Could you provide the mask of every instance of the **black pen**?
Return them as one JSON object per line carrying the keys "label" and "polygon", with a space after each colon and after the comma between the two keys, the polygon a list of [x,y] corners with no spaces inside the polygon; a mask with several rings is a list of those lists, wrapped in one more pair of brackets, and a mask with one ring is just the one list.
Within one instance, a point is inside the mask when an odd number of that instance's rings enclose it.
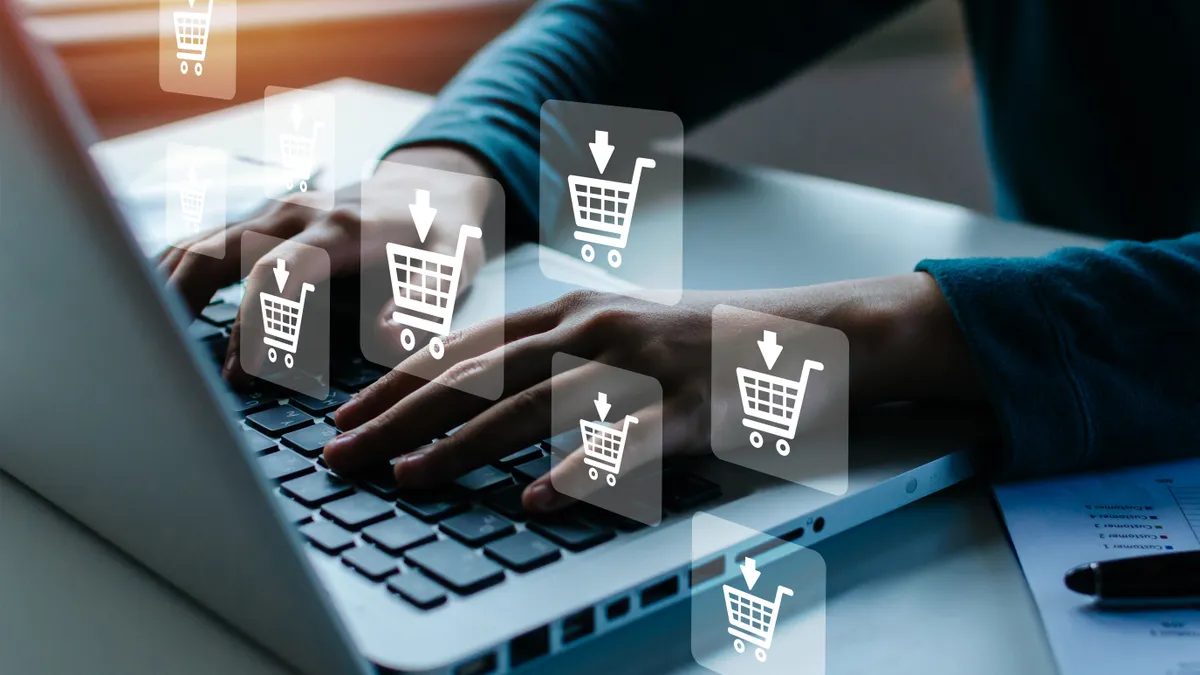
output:
{"label": "black pen", "polygon": [[1119,607],[1159,607],[1200,605],[1200,551],[1172,553],[1092,563],[1074,568],[1067,573],[1064,580],[1067,588],[1078,593],[1091,596],[1099,605]]}

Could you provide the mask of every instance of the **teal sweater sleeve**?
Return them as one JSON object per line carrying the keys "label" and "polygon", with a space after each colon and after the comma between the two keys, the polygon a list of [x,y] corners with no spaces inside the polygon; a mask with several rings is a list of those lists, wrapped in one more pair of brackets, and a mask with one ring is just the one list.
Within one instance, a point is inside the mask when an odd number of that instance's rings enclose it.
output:
{"label": "teal sweater sleeve", "polygon": [[1004,434],[1004,470],[1012,478],[1198,455],[1200,439],[1200,233],[1174,240],[1151,243],[1114,242],[1102,250],[1067,248],[1039,258],[922,261],[918,267],[938,280],[966,337]]}

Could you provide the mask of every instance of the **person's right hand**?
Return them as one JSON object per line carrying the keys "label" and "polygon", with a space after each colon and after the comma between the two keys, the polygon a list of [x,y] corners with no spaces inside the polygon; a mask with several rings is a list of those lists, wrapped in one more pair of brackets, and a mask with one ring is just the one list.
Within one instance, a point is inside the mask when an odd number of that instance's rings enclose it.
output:
{"label": "person's right hand", "polygon": [[[297,193],[287,202],[272,202],[253,218],[182,241],[160,254],[159,271],[182,295],[193,314],[198,314],[218,290],[240,280],[242,273],[242,235],[251,231],[287,240],[254,262],[246,279],[246,297],[253,297],[274,284],[272,270],[280,258],[297,278],[315,284],[325,281],[321,271],[305,270],[302,265],[313,257],[302,255],[303,246],[318,247],[328,252],[331,277],[345,276],[359,272],[362,246],[383,249],[388,241],[454,255],[460,223],[482,225],[489,198],[488,190],[464,191],[462,183],[437,184],[434,172],[424,173],[418,181],[414,170],[402,170],[383,161],[373,176],[362,183],[345,188],[335,195],[336,206],[331,212],[312,208],[317,195]],[[385,158],[396,163],[488,177],[487,168],[470,154],[448,147],[423,147],[398,150]],[[417,188],[431,191],[437,200],[438,216],[424,243],[419,242],[409,210]],[[469,239],[464,259],[459,293],[467,288],[486,258],[482,239]],[[224,362],[223,376],[234,379],[240,378],[239,338],[243,315],[241,310],[232,328],[229,350]],[[384,317],[391,313],[380,308],[379,330],[393,330]],[[258,308],[256,303],[242,303],[245,312]],[[409,239],[396,239],[399,232]],[[223,250],[223,258],[212,255]]]}

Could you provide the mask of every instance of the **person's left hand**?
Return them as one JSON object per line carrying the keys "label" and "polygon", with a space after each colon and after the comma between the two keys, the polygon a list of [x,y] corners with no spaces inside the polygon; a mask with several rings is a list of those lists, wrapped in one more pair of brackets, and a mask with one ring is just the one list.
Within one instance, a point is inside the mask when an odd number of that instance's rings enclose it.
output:
{"label": "person's left hand", "polygon": [[[371,469],[399,457],[393,468],[399,485],[407,488],[436,486],[564,430],[551,430],[551,390],[591,386],[588,365],[553,376],[552,357],[558,351],[654,377],[662,385],[663,403],[636,413],[643,422],[657,416],[662,423],[663,457],[708,451],[711,409],[712,307],[723,302],[845,331],[851,343],[851,385],[855,400],[870,401],[893,397],[922,398],[923,391],[891,392],[897,382],[917,382],[927,388],[946,372],[945,388],[971,384],[969,362],[957,327],[935,282],[924,273],[898,277],[769,291],[688,294],[680,304],[670,307],[610,294],[577,291],[551,303],[504,317],[506,346],[489,350],[484,336],[495,327],[470,328],[447,337],[440,377],[430,383],[395,369],[336,412],[336,425],[345,432],[325,446],[325,460],[334,471],[349,473]],[[523,494],[524,507],[534,512],[552,511],[571,502],[553,489],[549,473],[532,483]],[[504,360],[505,396],[494,403],[461,392],[472,380],[488,377]],[[554,466],[555,482],[580,469],[578,452]],[[422,369],[434,366],[428,349],[412,355]],[[450,436],[428,446],[428,440],[462,425]]]}

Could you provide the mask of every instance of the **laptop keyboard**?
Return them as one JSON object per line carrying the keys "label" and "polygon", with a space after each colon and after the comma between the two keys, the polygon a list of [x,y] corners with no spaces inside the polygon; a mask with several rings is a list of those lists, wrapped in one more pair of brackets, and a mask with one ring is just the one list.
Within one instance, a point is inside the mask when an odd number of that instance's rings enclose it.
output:
{"label": "laptop keyboard", "polygon": [[[356,392],[376,381],[385,372],[358,358],[335,359],[330,393],[322,399],[292,394],[260,381],[251,390],[232,392],[230,407],[243,421],[244,444],[267,479],[275,484],[275,497],[286,520],[296,526],[307,544],[326,555],[338,557],[345,566],[416,609],[432,610],[502,583],[512,575],[532,573],[574,555],[585,554],[641,527],[640,523],[582,504],[551,518],[533,518],[521,507],[521,494],[527,484],[549,471],[551,460],[546,443],[525,448],[463,475],[447,487],[419,491],[398,489],[388,468],[364,476],[342,477],[328,470],[321,456],[324,444],[337,434],[332,414]],[[717,484],[676,468],[664,472],[664,519],[684,515],[699,505],[721,497]],[[237,309],[228,303],[213,303],[188,332],[203,344],[219,365],[228,346],[228,328]]]}

